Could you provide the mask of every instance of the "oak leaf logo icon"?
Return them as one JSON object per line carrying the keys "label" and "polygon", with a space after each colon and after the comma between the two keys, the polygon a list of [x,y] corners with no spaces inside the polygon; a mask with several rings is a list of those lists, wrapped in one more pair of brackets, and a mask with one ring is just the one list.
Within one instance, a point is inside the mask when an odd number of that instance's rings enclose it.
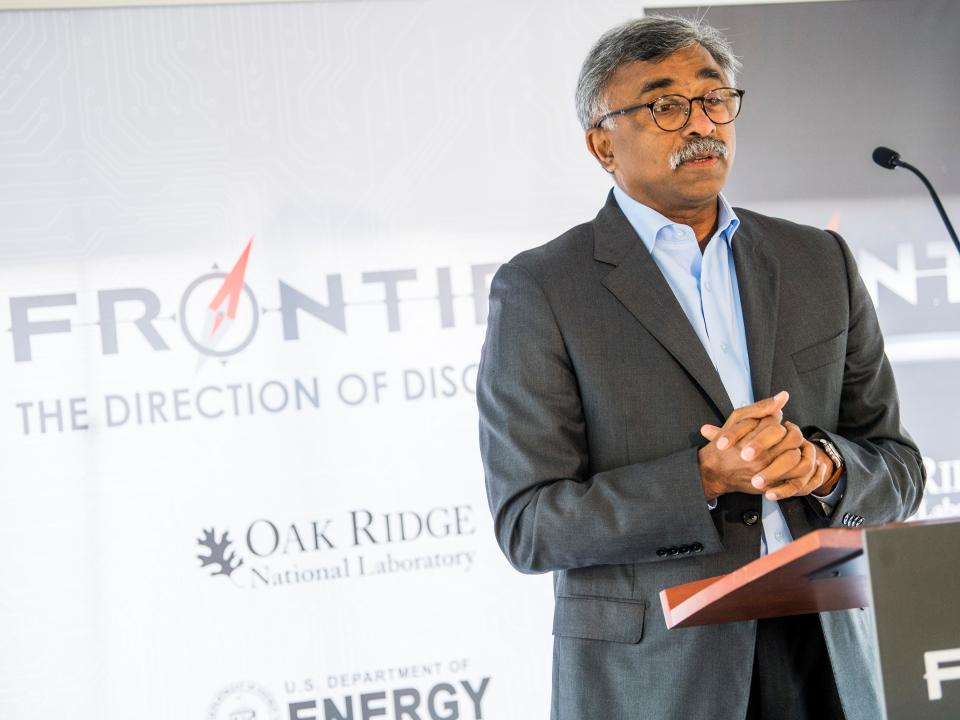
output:
{"label": "oak leaf logo icon", "polygon": [[198,544],[209,551],[208,555],[199,554],[195,556],[201,561],[201,568],[209,566],[217,566],[210,576],[223,575],[228,577],[243,564],[243,559],[237,557],[234,551],[230,550],[229,555],[226,554],[232,542],[229,538],[229,532],[225,530],[217,541],[215,529],[211,528],[203,530],[203,536],[197,539]]}

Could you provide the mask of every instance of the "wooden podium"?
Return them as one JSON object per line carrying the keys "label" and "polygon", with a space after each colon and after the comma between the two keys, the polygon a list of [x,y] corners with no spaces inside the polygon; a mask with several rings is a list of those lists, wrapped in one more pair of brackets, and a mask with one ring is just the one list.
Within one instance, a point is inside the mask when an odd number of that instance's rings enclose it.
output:
{"label": "wooden podium", "polygon": [[822,529],[803,536],[780,550],[756,560],[728,575],[709,578],[665,589],[659,594],[668,628],[693,626],[807,613],[865,607],[870,604],[866,574],[859,570],[850,572],[854,565],[842,567],[863,555],[863,531],[859,529]]}
{"label": "wooden podium", "polygon": [[857,608],[872,608],[886,715],[891,720],[960,719],[960,520],[935,520],[850,529],[821,529],[803,536],[782,549],[754,561],[727,575],[709,578],[661,590],[660,596],[667,627],[674,628]]}

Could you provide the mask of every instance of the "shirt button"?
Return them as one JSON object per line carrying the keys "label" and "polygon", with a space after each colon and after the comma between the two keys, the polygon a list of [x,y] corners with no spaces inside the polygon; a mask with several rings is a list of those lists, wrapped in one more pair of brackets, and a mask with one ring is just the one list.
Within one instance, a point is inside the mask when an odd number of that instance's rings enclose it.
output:
{"label": "shirt button", "polygon": [[724,342],[725,343],[721,343],[721,347],[722,351],[727,352],[729,348],[729,346],[728,344]]}
{"label": "shirt button", "polygon": [[775,540],[782,541],[784,536],[782,532],[778,531],[774,533]]}
{"label": "shirt button", "polygon": [[708,292],[710,292],[711,288],[711,286],[709,282],[705,282],[704,285],[704,289]]}

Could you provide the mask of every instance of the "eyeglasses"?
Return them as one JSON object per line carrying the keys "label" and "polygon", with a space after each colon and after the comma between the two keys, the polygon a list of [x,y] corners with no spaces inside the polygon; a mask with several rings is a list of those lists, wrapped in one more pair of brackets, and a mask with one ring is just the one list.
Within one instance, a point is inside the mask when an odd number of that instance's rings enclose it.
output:
{"label": "eyeglasses", "polygon": [[713,90],[700,97],[690,98],[675,94],[661,96],[651,102],[636,105],[603,114],[593,126],[598,129],[606,119],[617,116],[626,115],[644,108],[648,109],[653,120],[660,129],[670,132],[681,130],[689,122],[693,102],[699,101],[704,113],[714,124],[721,125],[733,122],[739,113],[745,91],[737,88],[723,87]]}

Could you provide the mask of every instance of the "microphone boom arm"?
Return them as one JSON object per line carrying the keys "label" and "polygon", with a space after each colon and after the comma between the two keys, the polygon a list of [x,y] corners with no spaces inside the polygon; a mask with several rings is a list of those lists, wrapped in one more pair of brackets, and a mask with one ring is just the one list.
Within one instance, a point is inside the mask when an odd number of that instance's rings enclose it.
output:
{"label": "microphone boom arm", "polygon": [[894,162],[897,166],[906,168],[915,174],[923,183],[929,192],[934,203],[959,254],[960,252],[960,241],[935,190],[932,185],[920,170],[908,163],[901,160],[897,157]]}

